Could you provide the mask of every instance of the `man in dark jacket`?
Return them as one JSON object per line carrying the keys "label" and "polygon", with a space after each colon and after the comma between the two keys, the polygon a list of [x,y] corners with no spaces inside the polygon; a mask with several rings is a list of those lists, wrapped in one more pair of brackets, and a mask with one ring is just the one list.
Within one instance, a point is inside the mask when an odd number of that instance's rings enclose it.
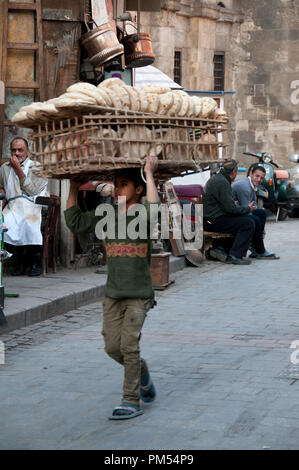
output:
{"label": "man in dark jacket", "polygon": [[232,264],[246,265],[252,262],[247,259],[242,259],[245,257],[255,230],[255,223],[253,219],[245,216],[247,214],[252,213],[255,207],[254,201],[247,206],[239,206],[235,204],[232,193],[231,184],[236,178],[238,170],[238,161],[231,160],[224,163],[222,167],[218,173],[210,178],[205,187],[203,195],[203,224],[204,230],[212,232],[229,233],[233,234],[234,239],[228,255],[220,247],[211,250],[211,255],[216,258],[227,263]]}

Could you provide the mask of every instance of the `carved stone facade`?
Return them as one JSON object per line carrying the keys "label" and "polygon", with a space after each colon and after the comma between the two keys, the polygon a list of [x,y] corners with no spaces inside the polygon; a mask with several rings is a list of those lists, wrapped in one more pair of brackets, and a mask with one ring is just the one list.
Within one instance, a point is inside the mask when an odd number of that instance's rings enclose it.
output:
{"label": "carved stone facade", "polygon": [[[174,59],[175,51],[181,51],[181,66],[182,74],[181,85],[188,90],[214,91],[214,53],[223,53],[225,58],[225,73],[224,82],[226,91],[234,91],[233,82],[234,82],[231,49],[233,25],[238,29],[242,20],[242,13],[233,7],[233,0],[227,0],[223,3],[216,0],[202,1],[183,0],[179,2],[175,1],[165,1],[161,12],[148,13],[142,11],[141,18],[141,29],[151,34],[153,50],[156,56],[154,65],[174,79]],[[232,94],[224,95],[224,107],[230,111],[235,107],[231,104]],[[233,147],[234,133],[232,130],[228,135],[231,149]]]}
{"label": "carved stone facade", "polygon": [[237,0],[233,3],[244,12],[244,22],[232,31],[232,35],[233,85],[237,92],[234,102],[235,113],[231,108],[232,121],[230,126],[235,127],[234,153],[248,167],[248,158],[242,159],[242,153],[247,150],[254,152],[268,151],[272,154],[274,159],[286,168],[293,166],[288,159],[291,153],[299,153],[299,63],[298,59],[299,43],[299,0],[253,0],[249,2],[244,0]]}
{"label": "carved stone facade", "polygon": [[174,79],[174,51],[181,51],[182,79],[181,83],[184,89],[214,91],[214,70],[213,59],[215,52],[223,52],[225,56],[225,91],[234,91],[235,94],[225,95],[224,105],[230,116],[229,148],[231,156],[238,159],[242,165],[248,166],[252,161],[241,155],[246,149],[255,152],[267,151],[272,153],[275,159],[286,168],[291,166],[288,158],[291,153],[299,152],[299,70],[298,61],[299,39],[299,0],[250,0],[225,0],[221,2],[216,0],[202,1],[165,1],[161,12],[151,13],[141,12],[141,28],[151,34],[153,47],[156,57],[154,65]]}
{"label": "carved stone facade", "polygon": [[231,76],[229,64],[231,25],[240,19],[240,15],[231,9],[232,0],[225,0],[226,8],[219,7],[216,0],[207,2],[185,0],[180,2],[174,1],[165,1],[161,12],[148,13],[142,11],[140,27],[151,34],[153,49],[156,55],[156,60],[154,65],[173,78],[174,64],[174,51],[180,51],[182,58],[182,85],[185,89],[202,90],[214,90],[213,59],[215,50],[227,53],[226,79],[227,83],[226,89],[230,89]]}

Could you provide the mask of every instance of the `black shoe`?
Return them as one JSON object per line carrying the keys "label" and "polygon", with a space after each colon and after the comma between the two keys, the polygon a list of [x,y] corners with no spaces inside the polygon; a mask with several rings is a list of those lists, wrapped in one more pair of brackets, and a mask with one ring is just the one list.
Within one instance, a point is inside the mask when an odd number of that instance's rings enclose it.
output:
{"label": "black shoe", "polygon": [[232,255],[228,255],[226,262],[226,263],[230,264],[241,265],[247,265],[251,264],[251,260],[247,259],[239,258]]}
{"label": "black shoe", "polygon": [[210,249],[209,254],[212,258],[217,259],[222,262],[226,262],[227,256],[227,254],[223,248],[219,247],[218,248],[214,248]]}
{"label": "black shoe", "polygon": [[26,270],[25,266],[23,264],[19,266],[10,274],[13,276],[21,276],[25,274]]}
{"label": "black shoe", "polygon": [[40,265],[38,264],[33,264],[33,266],[31,270],[28,274],[28,276],[32,277],[35,276],[40,276],[42,274],[42,270]]}

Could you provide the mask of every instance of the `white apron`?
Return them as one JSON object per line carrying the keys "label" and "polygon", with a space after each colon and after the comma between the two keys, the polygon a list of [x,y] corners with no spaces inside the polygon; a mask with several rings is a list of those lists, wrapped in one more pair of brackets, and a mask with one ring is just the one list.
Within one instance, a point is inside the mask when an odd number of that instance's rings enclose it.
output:
{"label": "white apron", "polygon": [[[42,206],[35,204],[36,197],[45,195],[47,191],[47,185],[45,188],[40,194],[33,196],[29,196],[23,193],[20,187],[19,179],[12,167],[8,177],[6,192],[6,198],[8,202],[3,211],[4,221],[8,231],[4,233],[4,241],[15,246],[34,245],[42,245],[41,222],[41,212]],[[22,167],[23,173],[27,176],[31,160],[27,158]]]}

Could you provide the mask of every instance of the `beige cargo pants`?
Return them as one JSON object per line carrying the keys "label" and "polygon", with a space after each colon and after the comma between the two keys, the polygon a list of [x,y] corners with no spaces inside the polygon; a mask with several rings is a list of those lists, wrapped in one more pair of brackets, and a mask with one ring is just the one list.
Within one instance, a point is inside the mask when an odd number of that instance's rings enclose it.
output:
{"label": "beige cargo pants", "polygon": [[140,395],[140,376],[146,372],[146,365],[144,361],[140,356],[139,342],[141,337],[141,330],[148,311],[154,304],[154,299],[113,299],[105,296],[103,303],[103,325],[102,332],[104,339],[106,353],[117,362],[124,366],[124,377],[122,402],[126,402],[139,405]]}

